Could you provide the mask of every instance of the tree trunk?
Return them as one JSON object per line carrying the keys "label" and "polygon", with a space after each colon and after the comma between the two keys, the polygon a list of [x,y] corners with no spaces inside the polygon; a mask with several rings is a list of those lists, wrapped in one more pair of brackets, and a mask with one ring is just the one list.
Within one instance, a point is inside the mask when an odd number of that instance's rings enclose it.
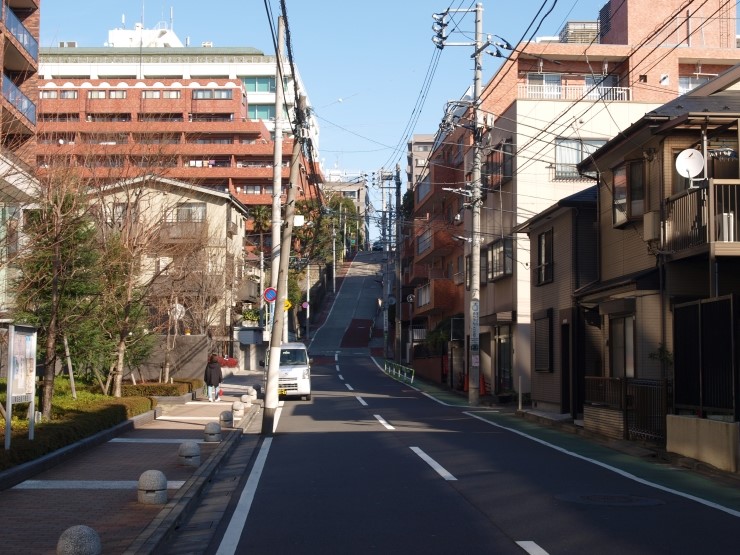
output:
{"label": "tree trunk", "polygon": [[122,396],[122,384],[124,365],[124,360],[126,348],[125,339],[121,339],[118,343],[116,351],[117,353],[117,358],[114,372],[113,373],[113,396],[119,398]]}

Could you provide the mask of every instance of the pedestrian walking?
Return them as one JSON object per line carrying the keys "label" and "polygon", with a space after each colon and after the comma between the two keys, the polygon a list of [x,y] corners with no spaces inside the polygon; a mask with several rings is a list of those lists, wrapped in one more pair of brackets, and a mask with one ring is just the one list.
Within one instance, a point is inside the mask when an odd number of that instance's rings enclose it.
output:
{"label": "pedestrian walking", "polygon": [[220,398],[218,394],[218,389],[223,378],[222,373],[221,366],[218,361],[218,357],[215,353],[210,356],[209,361],[205,369],[204,380],[207,386],[207,390],[209,402],[220,401]]}

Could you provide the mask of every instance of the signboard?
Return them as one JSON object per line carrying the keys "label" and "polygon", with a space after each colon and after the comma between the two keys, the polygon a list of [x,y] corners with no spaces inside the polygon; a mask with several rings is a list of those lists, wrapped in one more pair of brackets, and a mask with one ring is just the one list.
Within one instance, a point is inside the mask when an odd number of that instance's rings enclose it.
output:
{"label": "signboard", "polygon": [[10,450],[12,411],[12,404],[24,402],[30,403],[29,412],[29,439],[33,441],[34,431],[35,411],[36,349],[37,335],[34,327],[10,325],[8,331],[8,367],[7,394],[5,444],[5,449]]}
{"label": "signboard", "polygon": [[472,300],[470,305],[471,309],[471,316],[470,339],[470,347],[472,351],[477,351],[479,348],[479,300]]}
{"label": "signboard", "polygon": [[287,310],[291,309],[292,307],[292,303],[289,301],[291,300],[286,299],[284,302],[284,309]]}
{"label": "signboard", "polygon": [[269,303],[273,303],[277,298],[277,291],[274,287],[269,287],[264,290],[263,295],[264,300]]}

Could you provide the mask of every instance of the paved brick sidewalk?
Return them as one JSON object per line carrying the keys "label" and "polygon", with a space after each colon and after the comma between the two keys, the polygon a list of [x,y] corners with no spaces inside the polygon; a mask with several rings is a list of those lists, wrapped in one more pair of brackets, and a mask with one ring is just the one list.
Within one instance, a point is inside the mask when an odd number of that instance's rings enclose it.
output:
{"label": "paved brick sidewalk", "polygon": [[[162,405],[155,420],[139,419],[113,437],[100,437],[98,445],[88,444],[47,469],[42,469],[39,462],[26,466],[27,479],[15,485],[18,469],[13,473],[0,473],[0,520],[4,525],[3,551],[20,555],[54,554],[59,537],[68,527],[81,524],[89,526],[99,533],[104,554],[131,553],[155,553],[162,550],[160,545],[197,504],[201,493],[220,463],[236,448],[242,437],[242,428],[222,426],[222,442],[203,442],[206,422],[218,422],[222,412],[231,412],[231,403],[240,399],[247,385],[259,383],[254,376],[233,376],[225,380],[224,399],[220,404],[202,401]],[[168,502],[164,505],[146,505],[138,503],[138,479],[145,470],[160,470],[168,480]],[[178,450],[182,441],[197,441],[201,451],[200,467],[185,466],[179,459]],[[245,418],[237,419],[236,426],[260,426],[261,407],[258,402],[245,412]]]}

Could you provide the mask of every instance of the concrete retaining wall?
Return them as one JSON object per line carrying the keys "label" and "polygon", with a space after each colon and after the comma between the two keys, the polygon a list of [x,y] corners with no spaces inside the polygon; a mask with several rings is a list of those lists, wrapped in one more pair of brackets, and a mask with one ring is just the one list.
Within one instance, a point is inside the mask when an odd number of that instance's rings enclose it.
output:
{"label": "concrete retaining wall", "polygon": [[667,415],[667,441],[666,450],[707,463],[721,470],[731,472],[738,472],[740,456],[740,423],[734,422],[724,422],[692,417],[672,415]]}

